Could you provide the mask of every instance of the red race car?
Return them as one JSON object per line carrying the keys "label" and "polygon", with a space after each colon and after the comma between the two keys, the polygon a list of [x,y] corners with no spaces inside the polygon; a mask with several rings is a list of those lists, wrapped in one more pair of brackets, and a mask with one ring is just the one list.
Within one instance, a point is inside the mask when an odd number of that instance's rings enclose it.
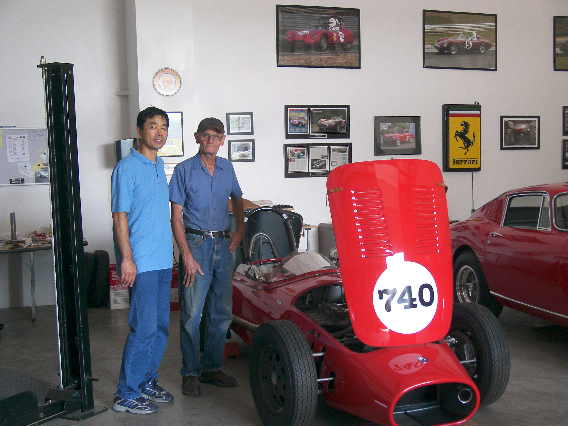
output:
{"label": "red race car", "polygon": [[568,183],[560,183],[526,187],[506,192],[475,211],[469,219],[451,225],[453,252],[456,302],[477,303],[488,306],[497,316],[505,305],[547,319],[562,325],[568,325]]}
{"label": "red race car", "polygon": [[352,31],[343,26],[343,20],[339,17],[330,17],[324,24],[316,26],[317,28],[306,30],[289,30],[286,34],[286,39],[291,51],[295,51],[297,47],[302,47],[306,49],[315,47],[321,51],[326,51],[330,45],[336,47],[340,46],[345,50],[350,50],[354,41],[354,35]]}
{"label": "red race car", "polygon": [[275,208],[262,207],[248,212],[244,260],[237,266],[233,279],[233,330],[250,345],[250,384],[259,415],[266,426],[310,426],[320,393],[329,405],[383,425],[406,423],[429,425],[458,425],[470,420],[480,405],[493,403],[502,395],[508,382],[510,364],[508,348],[498,322],[488,309],[479,305],[453,305],[450,243],[446,200],[441,172],[434,163],[421,160],[385,160],[350,164],[336,168],[328,175],[327,188],[340,263],[339,269],[316,252],[296,252],[303,221],[298,214]]}
{"label": "red race car", "polygon": [[480,38],[475,32],[469,33],[461,33],[456,37],[450,37],[438,39],[434,45],[440,54],[449,54],[454,55],[460,53],[477,53],[484,54],[492,47],[492,43],[488,40]]}
{"label": "red race car", "polygon": [[383,142],[388,144],[392,144],[399,147],[402,143],[410,143],[415,142],[415,135],[412,133],[406,132],[404,133],[388,133],[383,135]]}

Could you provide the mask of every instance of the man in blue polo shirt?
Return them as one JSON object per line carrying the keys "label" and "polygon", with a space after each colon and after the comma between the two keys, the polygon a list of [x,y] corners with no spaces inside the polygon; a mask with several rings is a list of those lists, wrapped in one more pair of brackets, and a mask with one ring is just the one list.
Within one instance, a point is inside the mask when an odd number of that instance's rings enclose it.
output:
{"label": "man in blue polo shirt", "polygon": [[[211,117],[201,120],[194,136],[199,146],[198,154],[178,164],[175,169],[170,184],[171,217],[174,236],[180,250],[180,265],[183,269],[183,285],[180,285],[181,325],[180,335],[183,364],[181,370],[183,395],[196,396],[201,395],[200,382],[226,387],[238,386],[236,379],[223,372],[224,345],[227,331],[232,319],[232,290],[231,286],[232,266],[232,252],[240,245],[244,230],[242,192],[231,162],[216,155],[225,141],[224,126],[220,120]],[[206,327],[207,333],[203,354],[200,359],[200,325],[203,309],[206,302],[208,311]],[[230,218],[228,212],[228,201],[230,197],[236,224],[236,232],[230,232]]]}
{"label": "man in blue polo shirt", "polygon": [[169,331],[169,308],[172,267],[172,236],[169,223],[168,188],[162,159],[157,156],[158,150],[165,144],[168,134],[169,121],[166,112],[154,107],[149,107],[139,113],[137,119],[138,140],[136,149],[118,163],[112,174],[112,212],[115,234],[119,250],[117,256],[122,284],[131,287],[131,304],[129,314],[130,331],[125,346],[117,391],[113,411],[140,414],[150,414],[156,412],[158,408],[154,402],[164,403],[173,402],[173,396],[157,384],[157,371],[166,348]]}

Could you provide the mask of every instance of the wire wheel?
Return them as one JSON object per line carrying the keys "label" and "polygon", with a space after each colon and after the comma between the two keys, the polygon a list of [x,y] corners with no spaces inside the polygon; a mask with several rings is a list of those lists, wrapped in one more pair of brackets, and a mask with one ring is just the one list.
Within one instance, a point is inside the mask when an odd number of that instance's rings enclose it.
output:
{"label": "wire wheel", "polygon": [[455,286],[455,290],[457,302],[462,303],[479,303],[480,299],[480,280],[474,268],[466,264],[461,267],[457,272]]}

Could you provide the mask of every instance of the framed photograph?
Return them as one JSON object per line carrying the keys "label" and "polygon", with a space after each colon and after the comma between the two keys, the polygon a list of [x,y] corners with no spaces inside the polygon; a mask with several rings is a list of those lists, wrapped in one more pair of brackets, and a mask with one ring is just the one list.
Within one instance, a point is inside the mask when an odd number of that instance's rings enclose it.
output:
{"label": "framed photograph", "polygon": [[284,145],[285,172],[285,178],[314,177],[320,177],[327,176],[331,170],[342,165],[347,164],[352,162],[351,143],[325,143],[323,144],[288,144]]}
{"label": "framed photograph", "polygon": [[254,134],[253,121],[253,112],[237,112],[233,113],[226,113],[227,133],[229,135],[250,135]]}
{"label": "framed photograph", "polygon": [[534,149],[540,149],[540,116],[501,116],[500,119],[501,150]]}
{"label": "framed photograph", "polygon": [[428,10],[423,10],[423,68],[432,68],[497,71],[497,14],[491,14]]}
{"label": "framed photograph", "polygon": [[568,139],[564,139],[563,141],[562,139],[562,169],[568,169]]}
{"label": "framed photograph", "polygon": [[255,143],[254,139],[244,139],[242,140],[229,140],[228,151],[229,160],[233,162],[255,162]]}
{"label": "framed photograph", "polygon": [[277,67],[356,68],[361,68],[360,13],[359,9],[349,8],[306,6],[292,5],[276,5],[276,33]]}
{"label": "framed photograph", "polygon": [[183,112],[167,112],[169,120],[168,137],[165,145],[158,151],[158,155],[162,157],[179,157],[184,155],[183,128]]}
{"label": "framed photograph", "polygon": [[374,156],[391,155],[406,155],[421,154],[420,123],[420,116],[376,116],[374,119]]}
{"label": "framed photograph", "polygon": [[554,25],[553,35],[554,39],[553,43],[554,49],[553,53],[554,57],[554,70],[559,71],[568,71],[568,16],[554,16]]}
{"label": "framed photograph", "polygon": [[284,107],[286,139],[330,139],[349,138],[350,134],[350,109],[349,105],[287,105]]}
{"label": "framed photograph", "polygon": [[563,106],[562,109],[562,135],[564,136],[568,136],[568,106]]}
{"label": "framed photograph", "polygon": [[481,105],[476,104],[445,104],[442,106],[443,126],[443,170],[450,172],[462,172],[477,171],[481,170]]}

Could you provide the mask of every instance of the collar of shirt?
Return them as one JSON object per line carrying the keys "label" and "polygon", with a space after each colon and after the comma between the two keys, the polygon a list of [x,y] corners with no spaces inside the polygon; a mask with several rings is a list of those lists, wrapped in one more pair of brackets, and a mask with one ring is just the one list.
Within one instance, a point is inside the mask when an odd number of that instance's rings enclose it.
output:
{"label": "collar of shirt", "polygon": [[[198,162],[203,171],[209,174],[209,171],[208,171],[206,166],[201,159],[201,158],[198,152],[194,157],[194,161]],[[221,161],[218,161],[219,157],[217,155],[215,158],[215,169],[217,169],[224,170],[225,166],[224,165]]]}
{"label": "collar of shirt", "polygon": [[157,155],[156,162],[153,162],[143,155],[138,151],[134,148],[131,148],[130,153],[133,157],[145,164],[151,165],[153,166],[156,164],[160,164],[164,161],[158,156]]}

